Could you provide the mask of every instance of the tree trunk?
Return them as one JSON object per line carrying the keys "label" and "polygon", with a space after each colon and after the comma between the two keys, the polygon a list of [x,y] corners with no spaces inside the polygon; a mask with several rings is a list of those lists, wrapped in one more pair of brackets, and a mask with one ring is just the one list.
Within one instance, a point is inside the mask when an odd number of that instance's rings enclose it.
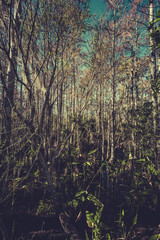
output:
{"label": "tree trunk", "polygon": [[[154,41],[152,36],[150,36],[150,40],[151,58],[150,65],[151,77],[151,81],[152,97],[153,115],[153,128],[154,132],[155,156],[155,162],[157,159],[157,145],[158,127],[158,92],[156,88],[157,84],[157,78],[156,63],[156,59],[155,46]],[[154,9],[153,0],[150,0],[149,3],[149,21],[151,25],[152,25],[152,24],[154,20]],[[151,26],[150,33],[151,35],[153,32],[153,27]]]}
{"label": "tree trunk", "polygon": [[113,38],[112,55],[112,72],[113,70],[112,77],[112,114],[111,119],[112,117],[111,124],[111,157],[109,161],[110,161],[112,164],[115,158],[115,101],[116,91],[115,74],[116,74],[115,69],[116,65],[115,67],[115,54],[116,48],[115,50],[116,44],[115,46],[116,42],[116,19],[115,21],[116,15],[116,9],[114,9],[114,16],[113,33]]}
{"label": "tree trunk", "polygon": [[[11,128],[12,124],[11,115],[12,109],[11,102],[13,102],[14,92],[15,76],[14,67],[16,70],[16,64],[17,66],[16,59],[17,55],[16,51],[15,42],[15,31],[14,20],[16,23],[16,19],[18,8],[17,1],[15,1],[14,6],[12,3],[10,6],[10,10],[8,32],[9,52],[9,59],[7,71],[6,88],[7,86],[8,93],[5,92],[5,95],[3,101],[4,114],[5,124],[5,135],[3,139],[5,144],[4,145],[4,149],[10,145],[11,132]],[[13,21],[11,16],[12,14],[12,10],[14,13],[14,18]]]}

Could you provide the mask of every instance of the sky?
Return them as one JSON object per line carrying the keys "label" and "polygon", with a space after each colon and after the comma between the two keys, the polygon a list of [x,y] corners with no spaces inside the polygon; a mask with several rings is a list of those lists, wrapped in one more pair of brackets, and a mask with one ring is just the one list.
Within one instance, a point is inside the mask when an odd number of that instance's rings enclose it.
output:
{"label": "sky", "polygon": [[105,9],[106,5],[103,0],[90,0],[90,6],[91,12],[92,14],[96,14],[98,16],[103,15],[105,13]]}
{"label": "sky", "polygon": [[[103,0],[90,0],[90,7],[91,13],[96,14],[97,17],[102,15],[106,13],[105,12],[106,2],[105,4]],[[154,5],[157,5],[158,9],[160,7],[160,3],[159,2],[158,4],[159,0],[156,1],[156,0],[154,1]],[[149,0],[143,0],[143,4],[147,4],[145,5],[148,6]]]}

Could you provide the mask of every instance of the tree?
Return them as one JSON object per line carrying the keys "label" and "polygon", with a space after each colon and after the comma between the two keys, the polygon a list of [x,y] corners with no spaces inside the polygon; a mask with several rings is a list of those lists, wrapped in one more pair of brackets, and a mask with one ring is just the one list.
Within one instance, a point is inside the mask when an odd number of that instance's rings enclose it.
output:
{"label": "tree", "polygon": [[[157,58],[155,50],[155,46],[156,47],[154,39],[152,35],[153,35],[153,29],[154,28],[150,27],[150,40],[151,58],[150,64],[151,80],[152,97],[153,111],[153,123],[155,139],[155,160],[157,160],[157,146],[158,128],[158,124],[159,126],[158,119],[158,102],[159,82],[157,71]],[[154,16],[153,7],[154,2],[155,1],[151,0],[149,2],[149,19],[150,25],[152,25],[154,21]]]}
{"label": "tree", "polygon": [[[21,136],[19,147],[11,153],[14,159],[19,157],[21,167],[15,171],[19,171],[25,164],[25,157],[30,162],[28,167],[32,169],[33,165],[43,172],[42,178],[46,178],[48,183],[48,187],[56,199],[56,178],[58,162],[67,141],[73,133],[71,131],[63,143],[61,138],[62,120],[62,115],[63,93],[67,88],[63,88],[65,76],[64,67],[64,57],[67,53],[68,49],[73,49],[79,40],[81,34],[85,27],[85,20],[88,15],[87,7],[88,3],[85,1],[76,1],[68,0],[67,2],[59,1],[41,1],[37,0],[28,2],[20,1],[12,1],[9,7],[2,2],[1,6],[1,10],[5,9],[8,15],[6,20],[5,14],[2,14],[1,21],[4,25],[1,29],[1,34],[2,38],[0,48],[5,58],[8,65],[8,71],[1,61],[1,82],[6,96],[4,99],[4,108],[6,115],[6,143],[5,147],[9,148],[11,143],[10,139],[14,140],[16,136],[11,132],[11,126],[13,123],[13,115],[20,124],[17,133],[23,128],[27,139],[23,139],[22,132],[19,137]],[[58,103],[58,139],[56,149],[53,147],[55,134],[53,127],[54,123],[53,118],[53,110],[57,101]],[[16,90],[20,96],[21,104],[16,104],[16,93],[13,86],[17,86]],[[71,51],[70,56],[66,57],[66,62],[73,54]],[[22,170],[18,175],[25,177]],[[8,33],[8,39],[4,34]],[[38,158],[39,163],[35,163]],[[58,204],[57,200],[54,204]],[[22,151],[26,148],[28,150]]]}

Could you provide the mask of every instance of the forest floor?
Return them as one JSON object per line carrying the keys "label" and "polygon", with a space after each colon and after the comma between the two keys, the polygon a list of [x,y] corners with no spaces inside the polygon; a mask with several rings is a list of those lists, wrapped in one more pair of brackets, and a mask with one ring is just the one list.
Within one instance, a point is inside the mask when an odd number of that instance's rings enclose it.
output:
{"label": "forest floor", "polygon": [[[160,234],[160,227],[154,226],[150,227],[152,226],[136,226],[131,239],[138,240],[150,240],[152,236]],[[158,236],[157,238],[153,238],[157,240],[160,239]]]}
{"label": "forest floor", "polygon": [[[8,221],[7,217],[4,222],[6,226],[7,229],[10,228],[9,232],[9,236],[12,236],[8,239],[17,240],[67,240],[67,238],[59,221],[58,216],[48,217],[43,217],[28,215],[17,215],[12,218]],[[130,235],[126,239],[127,240],[149,240],[154,239],[150,237],[152,237],[157,234],[160,234],[160,226],[153,226],[142,224],[137,224]],[[13,231],[13,225],[14,227],[14,235],[10,232]],[[102,240],[107,240],[107,238],[103,237]],[[156,237],[158,238],[154,238],[156,240],[160,239],[160,238]],[[118,238],[117,240],[120,239],[125,239],[126,238]]]}
{"label": "forest floor", "polygon": [[[52,200],[51,196],[44,193],[44,189],[39,188],[35,188],[28,191],[23,190],[25,189],[18,190],[14,198],[14,204],[12,203],[13,199],[9,199],[8,204],[4,205],[4,209],[1,208],[1,212],[0,217],[1,217],[8,232],[9,240],[67,240],[67,236],[66,236],[62,227],[59,220],[59,214],[51,208],[52,204]],[[137,224],[135,225],[127,238],[116,238],[111,236],[111,240],[125,239],[128,240],[156,240],[160,239],[160,237],[154,238],[151,237],[157,234],[160,234],[160,210],[145,208],[143,207],[138,214]],[[103,211],[101,220],[107,225],[112,225],[111,214],[115,206],[111,200],[111,206],[105,206]],[[88,227],[85,219],[85,228],[81,225],[82,221],[78,220],[77,222],[72,221],[73,225],[76,227],[79,232],[85,232],[84,230],[87,229],[87,233],[89,233],[89,239],[91,240],[91,235],[92,229]],[[107,240],[107,237],[102,237],[101,240]],[[107,229],[104,233],[101,235],[106,235]],[[82,239],[87,240],[83,236]],[[10,208],[7,206],[11,206]],[[46,215],[45,210],[47,213]]]}

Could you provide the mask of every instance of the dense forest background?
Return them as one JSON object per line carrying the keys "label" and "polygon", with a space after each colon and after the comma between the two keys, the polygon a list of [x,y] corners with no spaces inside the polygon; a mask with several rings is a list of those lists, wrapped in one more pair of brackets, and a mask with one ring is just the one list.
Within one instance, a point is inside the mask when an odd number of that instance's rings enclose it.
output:
{"label": "dense forest background", "polygon": [[0,216],[0,236],[3,240],[12,239],[83,239],[87,240],[114,239],[150,239],[159,239],[160,231],[156,229],[160,223],[160,164],[159,103],[160,81],[160,10],[160,1],[151,0],[147,1],[139,0],[106,0],[106,9],[105,14],[98,18],[90,12],[90,1],[84,0],[0,0],[0,7]]}

